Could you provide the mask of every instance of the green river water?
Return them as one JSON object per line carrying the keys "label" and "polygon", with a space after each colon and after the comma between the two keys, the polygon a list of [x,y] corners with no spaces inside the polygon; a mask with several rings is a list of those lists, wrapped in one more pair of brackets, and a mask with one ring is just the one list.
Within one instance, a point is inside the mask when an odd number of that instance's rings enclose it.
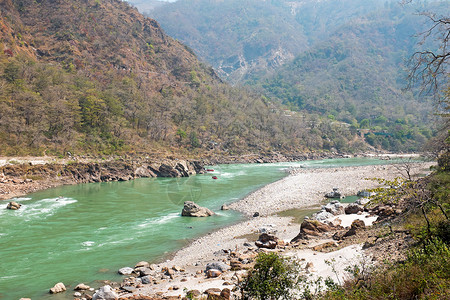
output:
{"label": "green river water", "polygon": [[[325,167],[382,164],[387,162],[373,159],[356,158],[352,159],[334,159],[293,163],[255,164],[239,164],[214,166],[215,172],[186,178],[159,178],[141,179],[125,182],[95,183],[59,187],[31,194],[15,200],[23,205],[19,211],[6,210],[7,201],[0,202],[0,300],[28,297],[34,299],[72,299],[74,285],[83,282],[97,287],[96,280],[120,280],[117,270],[122,267],[131,266],[142,259],[152,262],[161,261],[193,239],[214,230],[242,220],[242,216],[233,211],[220,211],[221,205],[241,199],[251,192],[286,175],[285,169],[291,167]],[[216,216],[205,218],[180,217],[183,201],[191,200],[216,212]],[[68,287],[68,291],[59,295],[48,295],[48,289],[61,280]],[[213,180],[211,175],[216,175],[219,179]]]}

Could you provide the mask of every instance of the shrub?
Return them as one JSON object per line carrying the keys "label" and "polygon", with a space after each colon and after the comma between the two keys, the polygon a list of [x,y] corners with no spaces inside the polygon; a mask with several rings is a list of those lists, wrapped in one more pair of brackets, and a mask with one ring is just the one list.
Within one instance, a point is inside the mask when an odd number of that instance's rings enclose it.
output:
{"label": "shrub", "polygon": [[298,274],[299,274],[296,262],[280,256],[275,253],[265,254],[267,253],[260,253],[257,258],[254,268],[250,270],[241,287],[243,299],[259,299],[263,300],[274,299],[293,299],[291,289],[296,286]]}

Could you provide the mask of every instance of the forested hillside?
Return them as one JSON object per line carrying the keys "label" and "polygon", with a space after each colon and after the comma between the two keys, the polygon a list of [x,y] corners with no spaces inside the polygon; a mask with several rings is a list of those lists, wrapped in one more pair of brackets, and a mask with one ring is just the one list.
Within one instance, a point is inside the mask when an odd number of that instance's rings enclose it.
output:
{"label": "forested hillside", "polygon": [[[262,87],[270,98],[294,105],[300,109],[328,115],[332,119],[343,121],[355,128],[359,128],[366,133],[366,140],[373,146],[382,146],[391,150],[416,149],[430,136],[433,122],[432,110],[430,97],[415,90],[403,91],[407,85],[406,61],[417,47],[417,40],[412,37],[424,29],[424,19],[414,14],[416,7],[412,9],[398,6],[392,6],[353,21],[337,30],[325,41],[318,44],[278,70],[275,75],[270,75],[265,80],[255,76],[253,83]],[[450,8],[446,5],[437,5],[432,8],[440,11]]]}
{"label": "forested hillside", "polygon": [[212,69],[199,62],[191,50],[165,34],[154,20],[145,18],[125,2],[118,0],[1,0],[0,93],[0,155],[87,153],[96,155],[107,154],[138,153],[156,155],[222,155],[247,153],[306,152],[313,150],[330,150],[351,151],[365,148],[364,143],[344,125],[319,116],[287,112],[264,97],[239,89],[235,89],[221,82]]}
{"label": "forested hillside", "polygon": [[[271,1],[249,0],[179,0],[173,3],[163,5],[147,13],[159,22],[167,33],[190,46],[202,58],[210,63],[218,72],[221,77],[232,83],[239,83],[255,72],[275,69],[307,49],[316,42],[324,39],[341,25],[356,17],[363,15],[383,6],[384,0],[343,0],[339,1],[329,0],[324,1],[308,0],[295,1],[281,0]],[[142,1],[130,1],[143,9]]]}
{"label": "forested hillside", "polygon": [[[205,60],[211,63],[225,80],[255,87],[272,101],[283,103],[293,109],[307,114],[311,113],[342,122],[353,132],[361,134],[371,146],[398,151],[418,150],[431,135],[434,127],[431,102],[426,95],[420,94],[414,89],[406,92],[407,60],[419,48],[417,35],[427,27],[425,17],[418,15],[419,11],[431,11],[442,12],[450,9],[449,1],[414,1],[413,5],[401,6],[398,1],[363,1],[359,0],[323,1],[308,0],[288,1],[234,1],[181,0],[157,8],[151,13],[169,33],[187,43]],[[274,54],[281,55],[276,59]]]}

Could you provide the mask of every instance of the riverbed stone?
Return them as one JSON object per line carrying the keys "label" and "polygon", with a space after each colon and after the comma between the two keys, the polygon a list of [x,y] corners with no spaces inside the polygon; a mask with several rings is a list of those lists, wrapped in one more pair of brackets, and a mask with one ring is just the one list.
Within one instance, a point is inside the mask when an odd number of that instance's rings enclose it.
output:
{"label": "riverbed stone", "polygon": [[211,294],[216,295],[220,295],[221,291],[221,289],[217,288],[210,288],[206,290],[205,289],[204,294],[210,295]]}
{"label": "riverbed stone", "polygon": [[357,214],[358,212],[362,212],[364,209],[359,205],[355,203],[352,203],[345,207],[345,214]]}
{"label": "riverbed stone", "polygon": [[61,282],[60,282],[56,284],[55,283],[54,287],[51,288],[49,292],[52,294],[60,293],[66,291],[66,289],[65,285]]}
{"label": "riverbed stone", "polygon": [[135,266],[135,268],[143,267],[150,268],[150,266],[149,262],[143,261],[138,262]]}
{"label": "riverbed stone", "polygon": [[149,267],[139,267],[134,269],[134,272],[140,276],[144,276],[151,275],[154,273]]}
{"label": "riverbed stone", "polygon": [[221,275],[223,273],[220,270],[216,269],[210,269],[206,271],[206,274],[207,278],[215,278]]}
{"label": "riverbed stone", "polygon": [[216,269],[222,272],[226,272],[229,268],[230,270],[230,266],[222,262],[211,262],[206,265],[206,271],[210,270],[211,269]]}
{"label": "riverbed stone", "polygon": [[153,278],[150,276],[149,275],[141,277],[141,280],[142,284],[151,284],[153,282]]}
{"label": "riverbed stone", "polygon": [[334,216],[334,215],[324,210],[323,210],[319,212],[314,216],[315,219],[319,221],[323,221],[330,218]]}
{"label": "riverbed stone", "polygon": [[322,207],[326,211],[334,215],[344,214],[345,212],[343,205],[338,201],[336,200],[334,200]]}
{"label": "riverbed stone", "polygon": [[18,210],[22,205],[14,201],[10,201],[12,202],[9,202],[6,208],[12,210]]}
{"label": "riverbed stone", "polygon": [[90,286],[83,284],[85,283],[81,283],[77,285],[74,289],[75,290],[89,290],[90,288]]}
{"label": "riverbed stone", "polygon": [[214,213],[210,210],[208,208],[202,207],[198,205],[192,201],[188,201],[184,202],[184,207],[182,211],[182,216],[197,217],[206,217],[214,215]]}
{"label": "riverbed stone", "polygon": [[255,245],[259,248],[275,249],[277,247],[278,243],[278,238],[275,236],[270,234],[264,233],[260,235],[258,240],[255,243]]}
{"label": "riverbed stone", "polygon": [[116,300],[120,297],[118,295],[113,289],[110,285],[106,285],[102,287],[93,295],[93,300]]}
{"label": "riverbed stone", "polygon": [[369,203],[370,201],[370,199],[368,198],[360,198],[356,200],[355,203],[361,205],[365,205]]}
{"label": "riverbed stone", "polygon": [[330,226],[324,223],[320,222],[316,220],[304,220],[301,225],[300,228],[300,233],[295,237],[291,240],[291,243],[294,243],[300,240],[307,239],[308,239],[308,236],[320,236],[322,233],[330,231],[334,229]]}
{"label": "riverbed stone", "polygon": [[118,270],[118,272],[119,274],[124,275],[131,275],[133,273],[134,269],[129,267],[125,267]]}

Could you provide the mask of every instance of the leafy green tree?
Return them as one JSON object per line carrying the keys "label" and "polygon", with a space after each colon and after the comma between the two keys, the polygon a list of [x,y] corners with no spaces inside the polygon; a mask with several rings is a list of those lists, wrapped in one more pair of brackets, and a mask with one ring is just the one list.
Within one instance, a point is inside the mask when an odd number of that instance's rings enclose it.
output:
{"label": "leafy green tree", "polygon": [[277,299],[292,299],[293,295],[291,290],[296,286],[298,277],[298,269],[296,263],[275,253],[260,253],[257,258],[254,268],[250,270],[241,287],[242,294],[244,299],[276,300]]}

